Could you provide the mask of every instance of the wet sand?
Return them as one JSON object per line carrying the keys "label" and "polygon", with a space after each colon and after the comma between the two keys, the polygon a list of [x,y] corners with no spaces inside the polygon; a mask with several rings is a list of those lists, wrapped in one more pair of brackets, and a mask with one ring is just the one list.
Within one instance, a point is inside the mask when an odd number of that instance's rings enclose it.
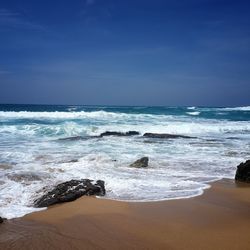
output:
{"label": "wet sand", "polygon": [[130,203],[99,199],[92,197],[83,197],[73,202],[57,205],[44,211],[33,213],[21,218],[8,221],[0,225],[0,249],[42,250],[47,249],[143,249],[211,249],[216,250],[227,249],[250,249],[250,184],[235,184],[233,180],[222,180],[213,184],[211,188],[205,191],[203,195],[194,198],[150,203]]}

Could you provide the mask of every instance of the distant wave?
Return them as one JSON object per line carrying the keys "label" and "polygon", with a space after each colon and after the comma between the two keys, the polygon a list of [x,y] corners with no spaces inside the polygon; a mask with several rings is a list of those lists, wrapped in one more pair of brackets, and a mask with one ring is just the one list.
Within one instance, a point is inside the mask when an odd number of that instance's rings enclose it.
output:
{"label": "distant wave", "polygon": [[187,109],[192,110],[193,110],[197,107],[193,106],[190,106],[192,107],[187,107]]}
{"label": "distant wave", "polygon": [[193,111],[195,112],[186,112],[186,114],[190,115],[197,116],[201,113],[197,111]]}
{"label": "distant wave", "polygon": [[140,121],[148,120],[153,118],[158,120],[165,119],[172,120],[174,116],[165,114],[134,114],[118,112],[97,111],[93,111],[89,112],[85,111],[59,112],[60,111],[50,112],[42,112],[20,111],[18,112],[14,111],[0,111],[0,119],[28,119],[45,120],[43,119],[54,120],[76,120],[91,119],[102,120],[102,121],[118,119],[119,120],[132,120],[136,119]]}
{"label": "distant wave", "polygon": [[21,111],[17,112],[13,111],[0,111],[0,118],[15,119],[47,119],[45,118],[52,119],[67,119],[96,118],[112,118],[124,116],[124,117],[129,115],[128,114],[122,113],[118,113],[102,111],[95,111],[89,112],[83,111],[75,112],[77,111],[69,112],[57,112],[59,111],[51,112],[37,112]]}
{"label": "distant wave", "polygon": [[228,108],[230,107],[225,108],[221,108],[218,110],[231,111],[250,111],[250,106],[244,106],[240,107],[234,107]]}

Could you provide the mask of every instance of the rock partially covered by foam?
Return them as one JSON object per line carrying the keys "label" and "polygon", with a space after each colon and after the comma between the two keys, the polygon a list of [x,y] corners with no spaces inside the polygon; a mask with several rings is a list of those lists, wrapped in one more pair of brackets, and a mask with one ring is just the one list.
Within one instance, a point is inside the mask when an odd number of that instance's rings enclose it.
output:
{"label": "rock partially covered by foam", "polygon": [[146,133],[142,136],[149,138],[152,138],[167,139],[185,138],[187,139],[196,138],[194,137],[186,136],[182,135],[172,134],[168,134],[152,133]]}
{"label": "rock partially covered by foam", "polygon": [[[38,181],[42,180],[42,176],[40,175],[32,172],[23,172],[19,173],[14,173],[7,175],[8,178],[13,181],[18,182],[23,182],[23,181],[25,182]],[[45,176],[43,176],[43,177],[47,177]]]}
{"label": "rock partially covered by foam", "polygon": [[237,166],[237,172],[236,170],[235,180],[239,181],[246,182],[250,183],[250,160],[248,160],[244,163],[241,163],[241,164]]}
{"label": "rock partially covered by foam", "polygon": [[144,168],[148,167],[148,163],[149,159],[148,157],[142,157],[142,158],[135,161],[134,163],[130,164],[130,167],[139,168]]}
{"label": "rock partially covered by foam", "polygon": [[104,181],[100,180],[96,181],[94,184],[92,180],[87,179],[84,179],[80,180],[73,180],[59,184],[53,189],[44,195],[40,198],[34,201],[35,207],[47,207],[58,203],[67,202],[73,201],[82,196],[88,196],[93,195],[104,196],[106,192],[105,190]]}

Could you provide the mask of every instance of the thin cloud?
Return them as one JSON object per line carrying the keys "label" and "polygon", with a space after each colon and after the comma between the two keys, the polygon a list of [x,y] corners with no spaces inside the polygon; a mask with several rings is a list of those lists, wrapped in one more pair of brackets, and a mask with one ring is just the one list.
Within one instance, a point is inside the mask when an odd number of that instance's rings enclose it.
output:
{"label": "thin cloud", "polygon": [[86,5],[91,5],[95,4],[95,0],[86,0]]}
{"label": "thin cloud", "polygon": [[44,27],[38,24],[32,22],[23,17],[21,13],[19,13],[13,12],[7,9],[0,9],[0,27],[14,28],[23,29],[40,30],[44,30]]}
{"label": "thin cloud", "polygon": [[0,75],[4,75],[9,74],[11,73],[9,71],[1,70],[0,71]]}

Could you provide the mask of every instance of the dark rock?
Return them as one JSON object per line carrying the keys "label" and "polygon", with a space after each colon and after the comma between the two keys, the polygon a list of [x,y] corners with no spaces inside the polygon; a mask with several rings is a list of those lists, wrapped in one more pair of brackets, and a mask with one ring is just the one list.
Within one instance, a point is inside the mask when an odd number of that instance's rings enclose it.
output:
{"label": "dark rock", "polygon": [[125,133],[126,136],[130,136],[139,135],[140,133],[136,131],[129,131]]}
{"label": "dark rock", "polygon": [[73,160],[69,160],[68,163],[74,163],[78,162],[78,159],[71,159]]}
{"label": "dark rock", "polygon": [[2,223],[6,220],[8,219],[0,217],[0,225]]}
{"label": "dark rock", "polygon": [[105,132],[100,134],[100,137],[109,136],[132,136],[139,135],[139,132],[135,131],[130,131],[123,133],[125,132],[123,132],[107,131]]}
{"label": "dark rock", "polygon": [[130,163],[130,167],[141,168],[146,168],[148,165],[149,158],[147,157],[142,157],[142,158],[138,160],[131,164]]}
{"label": "dark rock", "polygon": [[248,160],[244,163],[241,163],[241,164],[237,166],[237,172],[236,170],[235,180],[239,181],[246,182],[250,183],[250,160]]}
{"label": "dark rock", "polygon": [[190,138],[188,139],[195,138],[195,137],[186,136],[182,135],[171,134],[167,134],[151,133],[146,133],[142,136],[144,137],[151,138],[168,139],[184,138]]}
{"label": "dark rock", "polygon": [[132,136],[139,135],[140,133],[136,131],[121,132],[111,131],[107,131],[103,133],[102,133],[98,136],[77,136],[62,138],[58,139],[58,141],[78,141],[82,140],[97,139],[101,137],[108,136]]}
{"label": "dark rock", "polygon": [[216,139],[206,139],[207,142],[222,142],[224,140]]}
{"label": "dark rock", "polygon": [[234,140],[240,140],[240,138],[238,137],[228,137],[225,139]]}
{"label": "dark rock", "polygon": [[83,179],[81,180],[73,180],[59,184],[55,188],[48,192],[40,198],[34,201],[35,206],[38,207],[46,207],[59,203],[73,201],[80,197],[84,195],[88,196],[93,195],[104,196],[106,192],[105,190],[104,181],[99,180],[97,181],[93,185],[93,181],[88,179]]}

